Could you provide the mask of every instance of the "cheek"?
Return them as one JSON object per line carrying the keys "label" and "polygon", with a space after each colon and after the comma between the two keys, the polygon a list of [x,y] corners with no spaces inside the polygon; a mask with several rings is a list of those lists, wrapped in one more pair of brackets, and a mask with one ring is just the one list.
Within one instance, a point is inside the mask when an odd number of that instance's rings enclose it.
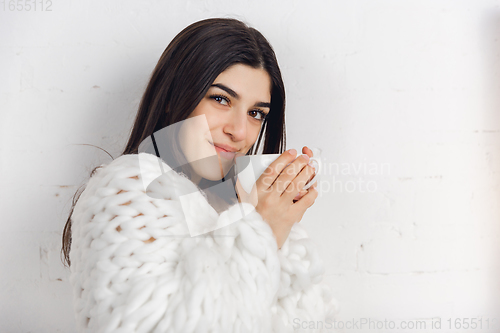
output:
{"label": "cheek", "polygon": [[210,112],[211,105],[210,104],[210,100],[205,97],[202,99],[191,113],[189,117],[191,117],[198,116],[203,114],[208,115]]}
{"label": "cheek", "polygon": [[202,100],[198,105],[193,111],[190,116],[190,117],[201,116],[199,115],[204,115],[208,124],[208,127],[211,128],[217,125],[220,120],[220,116],[214,108],[210,103],[210,101]]}
{"label": "cheek", "polygon": [[208,111],[204,114],[207,122],[208,129],[212,132],[212,131],[216,131],[220,128],[223,127],[224,121],[220,114],[213,112]]}
{"label": "cheek", "polygon": [[260,132],[260,126],[251,126],[251,128],[248,132],[247,141],[249,143],[249,147],[250,146],[256,142],[258,138],[258,136]]}
{"label": "cheek", "polygon": [[179,133],[179,139],[181,148],[184,154],[187,158],[189,162],[205,158],[216,153],[214,149],[213,153],[206,150],[209,148],[207,140],[210,139],[209,131],[206,116],[199,114],[192,114],[190,118],[183,121]]}

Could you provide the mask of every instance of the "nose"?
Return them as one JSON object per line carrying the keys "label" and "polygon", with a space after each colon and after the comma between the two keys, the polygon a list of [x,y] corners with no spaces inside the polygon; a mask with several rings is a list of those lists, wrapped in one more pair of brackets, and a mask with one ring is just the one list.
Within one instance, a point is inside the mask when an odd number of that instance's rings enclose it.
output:
{"label": "nose", "polygon": [[233,141],[242,141],[246,139],[247,133],[247,116],[245,110],[239,110],[235,109],[228,114],[228,118],[224,127],[224,133],[231,135]]}

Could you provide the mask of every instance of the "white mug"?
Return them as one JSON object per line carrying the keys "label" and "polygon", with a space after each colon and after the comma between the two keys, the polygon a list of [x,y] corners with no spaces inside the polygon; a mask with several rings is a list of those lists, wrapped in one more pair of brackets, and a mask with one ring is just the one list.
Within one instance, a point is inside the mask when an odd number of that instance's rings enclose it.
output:
{"label": "white mug", "polygon": [[[250,193],[254,184],[272,162],[276,160],[282,154],[263,154],[259,155],[251,155],[239,156],[235,158],[236,172],[240,183],[245,192]],[[321,153],[321,149],[317,148],[310,148],[313,153],[313,157],[310,158],[310,163],[314,165],[315,163],[315,177],[302,188],[307,189],[312,186],[320,173],[322,164]],[[297,153],[297,157],[301,156]],[[297,149],[297,152],[302,151]]]}

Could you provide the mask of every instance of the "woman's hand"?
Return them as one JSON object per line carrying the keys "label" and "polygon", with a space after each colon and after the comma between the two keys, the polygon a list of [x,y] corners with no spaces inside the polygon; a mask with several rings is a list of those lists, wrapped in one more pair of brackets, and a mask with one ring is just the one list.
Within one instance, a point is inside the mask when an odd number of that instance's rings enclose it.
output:
{"label": "woman's hand", "polygon": [[270,226],[277,240],[278,248],[280,248],[286,240],[293,225],[301,220],[304,213],[314,202],[317,197],[318,193],[314,185],[307,190],[302,190],[306,183],[313,177],[315,172],[314,168],[309,165],[309,156],[312,156],[312,152],[306,146],[301,150],[304,154],[296,158],[296,151],[292,154],[288,151],[286,151],[274,161],[269,166],[259,178],[256,182],[250,194],[246,194],[237,180],[236,185],[241,201],[251,203],[262,217]]}
{"label": "woman's hand", "polygon": [[[314,156],[313,155],[313,152],[308,147],[304,146],[302,149],[302,153],[305,154],[306,154],[310,157]],[[306,190],[302,189],[299,194],[295,197],[293,201],[294,203],[307,193],[308,193],[308,190]],[[316,187],[317,185],[317,180],[313,185],[312,183],[312,187]],[[314,176],[314,173],[310,179],[311,181]]]}

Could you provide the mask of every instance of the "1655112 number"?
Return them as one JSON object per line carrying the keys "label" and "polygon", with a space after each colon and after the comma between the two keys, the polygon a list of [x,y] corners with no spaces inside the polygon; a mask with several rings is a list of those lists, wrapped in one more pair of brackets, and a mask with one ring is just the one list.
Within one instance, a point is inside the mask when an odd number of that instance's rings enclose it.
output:
{"label": "1655112 number", "polygon": [[52,0],[10,0],[6,1],[6,0],[1,1],[3,11],[52,11]]}
{"label": "1655112 number", "polygon": [[474,330],[478,329],[491,330],[495,330],[498,328],[498,324],[495,318],[457,318],[453,320],[451,318],[447,320],[449,329],[454,329],[458,330],[463,329],[467,330],[468,329]]}

